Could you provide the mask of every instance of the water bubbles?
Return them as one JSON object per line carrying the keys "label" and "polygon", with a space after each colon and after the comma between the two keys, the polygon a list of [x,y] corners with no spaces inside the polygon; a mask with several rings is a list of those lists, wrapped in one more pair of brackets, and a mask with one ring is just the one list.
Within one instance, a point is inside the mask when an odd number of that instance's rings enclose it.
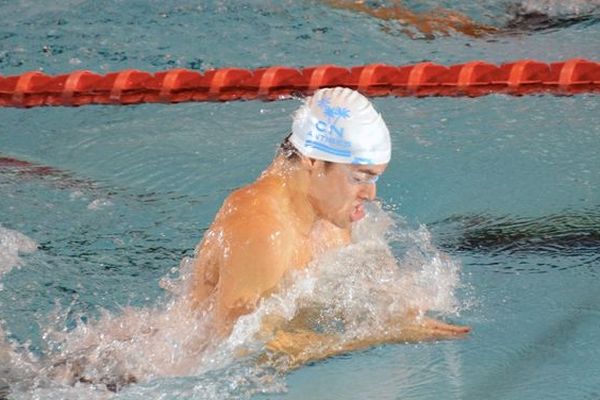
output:
{"label": "water bubbles", "polygon": [[600,6],[600,2],[596,0],[571,0],[567,1],[551,0],[523,0],[521,5],[525,11],[531,13],[535,12],[547,14],[552,17],[562,16],[571,14],[574,15],[579,15],[593,12]]}
{"label": "water bubbles", "polygon": [[80,199],[80,198],[84,197],[84,193],[82,191],[78,190],[73,190],[69,195],[69,199],[72,200]]}
{"label": "water bubbles", "polygon": [[[49,393],[66,398],[88,397],[103,398],[120,389],[137,398],[165,393],[172,395],[174,382],[179,382],[177,391],[189,397],[207,399],[232,398],[249,398],[255,393],[285,390],[285,373],[291,362],[266,351],[265,346],[282,326],[301,326],[319,334],[333,335],[339,343],[381,335],[393,328],[389,323],[416,309],[419,316],[429,312],[444,314],[455,312],[457,306],[454,291],[458,284],[458,265],[431,245],[429,233],[425,227],[410,228],[400,219],[376,205],[368,205],[366,218],[356,224],[351,244],[341,249],[330,251],[301,270],[295,270],[284,277],[279,291],[260,301],[255,311],[243,316],[236,322],[230,335],[224,339],[215,334],[211,302],[201,309],[192,309],[188,296],[195,259],[185,257],[178,268],[170,270],[159,285],[168,291],[170,297],[154,306],[142,308],[126,307],[116,313],[105,311],[95,320],[86,315],[76,316],[68,309],[57,308],[48,318],[42,333],[45,348],[43,357],[37,361],[25,351],[11,350],[0,335],[0,357],[10,356],[11,376],[21,374],[24,387],[19,393],[26,397],[43,393],[50,387]],[[68,325],[68,319],[78,323]]]}
{"label": "water bubbles", "polygon": [[294,323],[301,321],[312,330],[338,335],[341,342],[359,337],[367,338],[379,335],[389,329],[389,324],[410,312],[417,311],[419,315],[431,312],[444,315],[456,313],[458,305],[454,292],[459,282],[458,275],[459,265],[434,247],[430,241],[430,235],[426,228],[410,229],[400,219],[396,221],[378,207],[370,206],[368,216],[355,226],[352,245],[336,251],[330,251],[301,271],[297,271],[288,277],[280,293],[264,300],[256,312],[242,318],[235,327],[233,336],[237,337],[236,346],[253,337],[252,333],[260,331],[260,323],[266,316]]}
{"label": "water bubbles", "polygon": [[18,267],[23,263],[19,255],[21,253],[29,253],[34,252],[37,248],[37,243],[21,233],[16,231],[4,228],[0,225],[0,276],[9,271],[14,267]]}
{"label": "water bubbles", "polygon": [[90,210],[99,210],[103,208],[110,207],[114,205],[110,200],[106,199],[94,199],[89,205],[88,203],[87,209]]}

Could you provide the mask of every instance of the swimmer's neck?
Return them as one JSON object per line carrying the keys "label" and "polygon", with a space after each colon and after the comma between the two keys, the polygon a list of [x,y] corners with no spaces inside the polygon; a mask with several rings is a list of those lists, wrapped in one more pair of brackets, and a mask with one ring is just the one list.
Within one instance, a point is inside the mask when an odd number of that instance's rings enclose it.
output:
{"label": "swimmer's neck", "polygon": [[266,170],[262,174],[260,180],[270,181],[279,186],[279,189],[287,201],[289,209],[298,219],[302,227],[302,231],[308,234],[316,223],[321,219],[318,214],[316,209],[311,201],[309,194],[310,175],[309,171],[302,166],[300,162],[295,162],[287,160],[281,156],[277,156]]}

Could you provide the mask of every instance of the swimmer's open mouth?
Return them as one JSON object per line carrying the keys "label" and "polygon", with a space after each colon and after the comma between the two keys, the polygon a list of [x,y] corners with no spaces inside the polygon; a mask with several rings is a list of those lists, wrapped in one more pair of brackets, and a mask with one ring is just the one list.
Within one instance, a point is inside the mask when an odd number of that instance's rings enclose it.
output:
{"label": "swimmer's open mouth", "polygon": [[363,218],[366,214],[364,207],[365,206],[361,203],[354,207],[350,215],[351,222],[355,222]]}

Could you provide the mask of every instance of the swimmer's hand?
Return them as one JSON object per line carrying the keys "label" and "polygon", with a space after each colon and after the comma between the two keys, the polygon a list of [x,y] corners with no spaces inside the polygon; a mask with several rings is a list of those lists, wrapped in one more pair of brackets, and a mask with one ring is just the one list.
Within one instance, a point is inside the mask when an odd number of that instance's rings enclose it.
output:
{"label": "swimmer's hand", "polygon": [[405,320],[401,323],[398,329],[388,333],[390,342],[416,342],[455,339],[463,338],[471,331],[471,327],[449,324],[442,321],[426,317],[422,317],[409,322]]}
{"label": "swimmer's hand", "polygon": [[392,336],[397,335],[396,340],[400,342],[413,342],[430,341],[462,338],[471,331],[470,327],[451,324],[425,316],[423,310],[411,309],[406,315],[391,322],[392,328],[390,334]]}
{"label": "swimmer's hand", "polygon": [[448,324],[444,322],[426,317],[415,318],[413,312],[404,318],[399,320],[384,333],[375,334],[371,337],[358,338],[348,341],[334,335],[319,333],[306,329],[289,331],[281,329],[275,331],[274,336],[266,345],[267,350],[273,354],[283,355],[287,357],[287,368],[294,368],[310,361],[315,361],[339,354],[345,353],[383,344],[396,343],[404,343],[456,339],[463,338],[471,331],[471,327]]}

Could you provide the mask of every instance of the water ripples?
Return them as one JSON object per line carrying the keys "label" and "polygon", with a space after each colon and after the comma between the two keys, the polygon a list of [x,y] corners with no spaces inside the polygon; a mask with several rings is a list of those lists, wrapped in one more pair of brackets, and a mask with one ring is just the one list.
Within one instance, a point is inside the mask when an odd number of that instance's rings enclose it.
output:
{"label": "water ripples", "polygon": [[520,3],[512,3],[507,8],[507,12],[513,17],[505,24],[508,30],[535,32],[562,29],[581,24],[589,26],[600,22],[600,4],[596,1],[544,2],[527,0]]}
{"label": "water ripples", "polygon": [[592,268],[600,263],[600,206],[579,210],[568,210],[558,213],[532,218],[508,215],[497,217],[486,214],[463,216],[453,216],[431,224],[432,230],[439,244],[448,251],[482,258],[481,263],[476,263],[504,272],[515,273],[524,272],[545,273],[554,270],[562,270],[580,267]]}

